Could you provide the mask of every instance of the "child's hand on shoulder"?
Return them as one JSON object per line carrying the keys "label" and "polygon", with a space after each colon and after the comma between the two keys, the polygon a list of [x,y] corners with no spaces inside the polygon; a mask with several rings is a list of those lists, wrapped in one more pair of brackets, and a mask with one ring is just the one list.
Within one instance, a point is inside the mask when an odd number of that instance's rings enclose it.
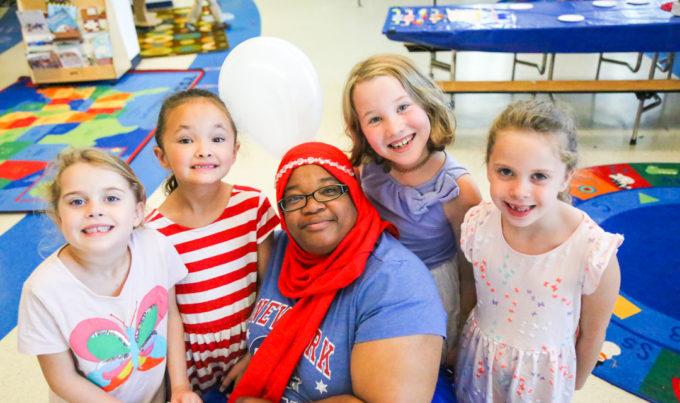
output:
{"label": "child's hand on shoulder", "polygon": [[181,386],[172,390],[171,403],[202,403],[202,399],[194,392],[187,386]]}

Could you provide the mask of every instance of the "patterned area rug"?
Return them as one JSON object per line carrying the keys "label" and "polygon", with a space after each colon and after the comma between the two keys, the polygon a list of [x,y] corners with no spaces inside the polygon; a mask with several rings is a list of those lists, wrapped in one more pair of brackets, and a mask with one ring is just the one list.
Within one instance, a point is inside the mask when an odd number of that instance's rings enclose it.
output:
{"label": "patterned area rug", "polygon": [[621,270],[621,291],[607,333],[600,360],[594,371],[595,375],[621,388],[650,401],[676,403],[680,400],[680,285],[680,163],[631,163],[591,167],[578,172],[571,184],[571,192],[574,197],[574,205],[585,211],[607,231],[624,234],[625,240],[617,254]]}
{"label": "patterned area rug", "polygon": [[151,30],[137,29],[142,58],[188,54],[205,53],[225,50],[229,49],[229,45],[224,28],[215,29],[209,10],[205,7],[196,27],[196,31],[189,31],[185,26],[191,8],[164,9],[156,11],[156,16],[164,21]]}
{"label": "patterned area rug", "polygon": [[174,92],[193,87],[203,74],[203,70],[185,70],[181,71],[134,71],[124,75],[116,83],[104,82],[90,83],[77,86],[54,86],[36,87],[27,79],[19,81],[0,92],[0,211],[9,212],[42,210],[42,205],[38,194],[39,184],[43,178],[45,167],[61,150],[69,146],[95,146],[106,150],[130,162],[153,135],[158,113],[163,100]]}

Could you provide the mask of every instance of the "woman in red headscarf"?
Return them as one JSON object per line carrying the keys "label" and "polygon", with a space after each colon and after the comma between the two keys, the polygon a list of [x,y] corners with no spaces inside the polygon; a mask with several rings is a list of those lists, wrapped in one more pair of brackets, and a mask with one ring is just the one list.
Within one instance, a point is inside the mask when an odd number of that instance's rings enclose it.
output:
{"label": "woman in red headscarf", "polygon": [[241,397],[261,398],[253,401],[290,402],[317,401],[333,397],[335,401],[399,402],[426,402],[432,399],[438,374],[442,337],[446,334],[445,316],[436,287],[424,264],[393,237],[394,227],[383,221],[363,193],[354,176],[350,162],[340,150],[327,144],[314,142],[296,146],[283,157],[276,176],[276,194],[284,231],[275,234],[275,243],[256,307],[249,320],[247,342],[250,354],[226,377],[224,384],[230,383],[247,366],[231,395],[230,403]]}

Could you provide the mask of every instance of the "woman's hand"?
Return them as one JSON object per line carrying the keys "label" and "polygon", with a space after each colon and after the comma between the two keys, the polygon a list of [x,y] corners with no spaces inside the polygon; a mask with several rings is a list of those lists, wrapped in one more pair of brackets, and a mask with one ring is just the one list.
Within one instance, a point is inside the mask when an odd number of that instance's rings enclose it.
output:
{"label": "woman's hand", "polygon": [[[251,353],[247,352],[229,371],[222,381],[219,391],[223,392],[227,391],[230,386],[231,385],[235,386],[242,377],[246,370],[249,362],[252,357]],[[238,400],[240,403],[241,399]]]}

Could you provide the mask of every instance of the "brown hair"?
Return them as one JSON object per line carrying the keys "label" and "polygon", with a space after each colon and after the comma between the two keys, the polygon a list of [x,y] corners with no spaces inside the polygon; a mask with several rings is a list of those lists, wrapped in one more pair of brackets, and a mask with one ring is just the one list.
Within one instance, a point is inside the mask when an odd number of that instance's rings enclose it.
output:
{"label": "brown hair", "polygon": [[[566,105],[535,99],[530,100],[521,100],[510,104],[494,121],[489,131],[485,160],[488,163],[499,132],[509,129],[523,130],[539,133],[551,137],[558,150],[561,161],[566,165],[567,172],[574,172],[578,162],[578,143],[575,122],[570,110]],[[570,203],[571,197],[568,189],[558,194],[560,200]]]}
{"label": "brown hair", "polygon": [[146,195],[144,187],[129,165],[119,158],[103,150],[92,147],[89,148],[69,148],[61,152],[47,167],[46,172],[54,179],[46,184],[43,189],[45,201],[47,202],[46,211],[49,217],[56,221],[58,214],[58,203],[62,193],[61,182],[61,178],[65,169],[78,163],[84,163],[93,165],[108,169],[118,174],[126,180],[135,197],[136,201],[146,203]]}
{"label": "brown hair", "polygon": [[425,110],[430,121],[431,130],[427,145],[429,151],[439,151],[443,149],[454,141],[456,123],[453,111],[446,99],[445,95],[437,85],[431,79],[420,72],[410,59],[396,54],[378,54],[356,64],[351,71],[345,85],[343,97],[343,111],[346,133],[351,139],[353,143],[350,158],[352,165],[356,166],[369,162],[384,163],[385,159],[379,156],[371,147],[361,129],[360,121],[353,100],[353,93],[357,84],[382,76],[390,76],[396,78],[403,86],[412,99]]}
{"label": "brown hair", "polygon": [[[210,91],[196,88],[192,88],[187,90],[175,93],[167,98],[163,103],[158,116],[158,120],[155,135],[156,142],[159,148],[163,151],[163,135],[166,129],[167,121],[169,113],[175,108],[180,106],[188,102],[200,99],[204,99],[210,101],[225,113],[229,120],[234,134],[234,141],[236,144],[237,130],[233,120],[224,102],[214,93]],[[178,184],[174,174],[170,173],[164,184],[164,192],[167,195],[177,188]]]}

